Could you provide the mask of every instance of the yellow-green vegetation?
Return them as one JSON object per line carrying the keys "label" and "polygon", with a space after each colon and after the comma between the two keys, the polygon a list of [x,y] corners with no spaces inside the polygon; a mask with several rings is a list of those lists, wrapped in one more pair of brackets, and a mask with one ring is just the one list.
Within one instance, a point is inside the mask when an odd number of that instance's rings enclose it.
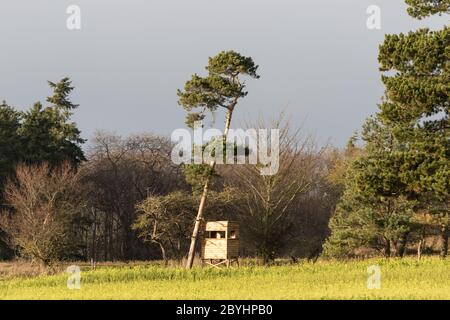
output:
{"label": "yellow-green vegetation", "polygon": [[[0,299],[7,299],[446,299],[450,299],[450,260],[441,260],[437,258],[426,258],[419,262],[411,258],[387,260],[379,259],[341,262],[331,261],[320,261],[314,264],[307,262],[294,265],[274,266],[267,267],[253,266],[217,270],[196,268],[189,270],[178,268],[166,268],[154,265],[140,266],[101,267],[94,271],[81,271],[81,290],[68,290],[67,285],[68,274],[61,274],[50,276],[39,276],[31,278],[16,278],[0,280]],[[366,268],[374,264],[381,268],[381,289],[368,289],[367,282],[369,275]]]}

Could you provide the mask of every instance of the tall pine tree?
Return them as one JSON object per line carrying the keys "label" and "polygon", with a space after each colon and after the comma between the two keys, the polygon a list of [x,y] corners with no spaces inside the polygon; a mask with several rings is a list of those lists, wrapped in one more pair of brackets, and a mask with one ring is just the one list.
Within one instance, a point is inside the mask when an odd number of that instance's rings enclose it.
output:
{"label": "tall pine tree", "polygon": [[69,121],[73,112],[78,106],[70,101],[69,96],[73,89],[69,78],[65,78],[57,83],[49,82],[50,87],[53,89],[53,95],[46,99],[51,104],[44,108],[40,102],[35,103],[33,107],[23,115],[23,122],[20,128],[20,134],[24,143],[25,155],[23,159],[26,163],[46,162],[55,165],[63,161],[69,161],[75,165],[86,159],[80,145],[85,141],[81,138],[81,134],[75,123]]}
{"label": "tall pine tree", "polygon": [[[393,127],[392,133],[400,141],[409,147],[404,151],[404,162],[402,167],[401,178],[405,186],[404,192],[416,198],[420,204],[419,209],[431,214],[439,228],[441,237],[441,256],[446,257],[448,249],[450,186],[450,125],[449,121],[450,109],[450,28],[446,26],[442,30],[434,31],[422,29],[407,34],[388,35],[380,49],[379,59],[381,72],[389,72],[390,76],[385,75],[381,78],[386,87],[386,100],[380,107],[379,117],[382,122]],[[435,1],[410,0],[408,12],[414,17],[421,18],[434,14],[450,13],[450,0]]]}
{"label": "tall pine tree", "polygon": [[20,113],[15,110],[4,102],[0,106],[0,190],[6,179],[13,169],[15,164],[22,157],[22,149],[18,130],[20,126]]}
{"label": "tall pine tree", "polygon": [[[3,101],[0,105],[0,212],[4,209],[3,188],[9,175],[13,172],[15,164],[21,159],[22,153],[22,149],[21,142],[18,131],[20,124],[20,113],[15,110]],[[7,235],[4,231],[0,229],[0,260],[12,257],[13,252],[7,245],[4,240],[6,239]]]}
{"label": "tall pine tree", "polygon": [[[448,250],[450,170],[449,118],[450,68],[450,35],[448,26],[441,30],[433,31],[422,29],[407,34],[387,35],[379,54],[380,70],[386,73],[381,77],[386,89],[385,100],[379,105],[379,112],[365,123],[363,138],[366,144],[365,149],[361,157],[355,161],[348,173],[346,191],[330,224],[332,233],[325,247],[327,253],[339,253],[339,248],[345,248],[351,251],[351,246],[345,244],[362,245],[370,245],[374,238],[380,239],[380,230],[383,240],[385,253],[390,255],[392,244],[396,245],[396,252],[403,252],[407,235],[414,226],[411,214],[413,210],[431,215],[439,228],[441,236],[441,256],[445,257]],[[407,2],[410,6],[408,11],[412,16],[421,18],[438,13],[449,13],[449,1],[426,1],[412,0]],[[388,208],[391,213],[386,217],[384,207]],[[367,231],[358,233],[358,228]]]}

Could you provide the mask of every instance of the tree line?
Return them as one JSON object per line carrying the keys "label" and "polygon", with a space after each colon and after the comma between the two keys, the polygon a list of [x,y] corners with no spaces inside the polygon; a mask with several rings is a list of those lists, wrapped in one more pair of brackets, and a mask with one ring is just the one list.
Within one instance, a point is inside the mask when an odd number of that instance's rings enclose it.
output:
{"label": "tree line", "polygon": [[[269,123],[261,119],[247,125],[253,128],[280,128],[280,166],[276,175],[262,176],[258,165],[176,165],[171,162],[172,143],[167,137],[146,133],[123,137],[114,133],[97,131],[87,146],[71,116],[78,106],[69,99],[73,88],[70,78],[48,83],[52,92],[44,105],[39,102],[23,113],[3,102],[0,106],[0,259],[25,258],[49,265],[59,260],[89,260],[100,261],[168,259],[183,260],[190,246],[194,224],[198,218],[235,220],[241,222],[241,251],[243,256],[257,256],[266,263],[280,257],[316,259],[320,256],[343,258],[374,255],[401,256],[413,252],[420,256],[438,249],[442,258],[447,255],[449,230],[450,150],[449,146],[450,38],[449,27],[438,30],[421,29],[407,34],[387,35],[379,53],[380,70],[386,93],[375,114],[367,119],[360,133],[352,137],[344,150],[329,146],[319,147],[314,137],[291,125],[283,115]],[[226,128],[230,126],[231,114],[239,99],[248,95],[238,77],[243,74],[258,78],[254,61],[231,50],[210,58],[205,79],[195,74],[178,93],[181,106],[188,111],[187,124],[204,119],[208,110],[214,112],[223,105],[228,113]],[[409,14],[417,18],[449,13],[449,1],[407,0]],[[207,196],[200,211],[197,203]]]}
{"label": "tree line", "polygon": [[[1,258],[23,257],[49,264],[61,260],[86,260],[105,261],[163,259],[182,259],[187,251],[204,176],[203,170],[191,166],[175,165],[171,162],[172,143],[168,138],[152,134],[141,134],[123,137],[116,134],[98,131],[83,152],[79,131],[69,118],[71,109],[60,106],[74,106],[69,96],[73,88],[68,78],[50,86],[55,93],[46,101],[56,101],[52,97],[59,94],[58,104],[32,110],[37,123],[45,123],[41,119],[48,120],[47,125],[35,125],[35,132],[41,143],[32,145],[34,151],[28,151],[25,143],[18,143],[31,111],[18,112],[5,103],[0,108],[0,117],[2,124],[8,121],[16,125],[2,126],[1,149],[16,146],[14,152],[2,153],[3,166],[1,227],[2,233]],[[282,152],[279,174],[272,177],[262,177],[256,165],[219,166],[215,173],[207,206],[208,219],[230,219],[242,221],[244,255],[260,255],[266,262],[281,254],[296,257],[317,255],[327,232],[327,223],[333,204],[332,186],[326,178],[336,152],[327,147],[319,149],[313,137],[293,129],[284,120],[281,137]],[[66,112],[64,116],[47,117],[54,112]],[[272,200],[258,198],[263,194],[268,195]],[[15,137],[13,145],[7,137]]]}

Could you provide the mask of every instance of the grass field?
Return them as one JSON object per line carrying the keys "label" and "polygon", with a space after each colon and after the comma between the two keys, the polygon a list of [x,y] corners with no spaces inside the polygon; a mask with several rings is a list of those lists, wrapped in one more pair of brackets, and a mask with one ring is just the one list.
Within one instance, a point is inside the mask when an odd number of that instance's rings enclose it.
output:
{"label": "grass field", "polygon": [[[303,263],[294,265],[263,267],[259,266],[224,269],[220,270],[199,268],[188,271],[178,268],[166,268],[159,266],[137,266],[101,267],[94,271],[81,271],[81,290],[71,290],[67,289],[67,279],[69,275],[64,273],[51,276],[4,278],[0,281],[0,299],[446,299],[450,299],[450,260],[440,260],[436,258],[426,258],[418,263],[412,259],[408,258],[400,260],[386,260],[380,259],[360,261]],[[371,265],[378,265],[381,269],[381,288],[369,290],[367,286],[368,273],[366,268]]]}

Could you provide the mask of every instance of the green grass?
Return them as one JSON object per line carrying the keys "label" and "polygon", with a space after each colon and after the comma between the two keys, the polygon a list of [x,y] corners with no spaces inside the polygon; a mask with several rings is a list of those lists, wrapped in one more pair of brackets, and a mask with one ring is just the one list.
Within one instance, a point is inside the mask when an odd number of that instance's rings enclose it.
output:
{"label": "green grass", "polygon": [[[446,299],[450,299],[450,260],[440,260],[436,258],[425,258],[419,264],[411,258],[389,260],[377,259],[361,261],[335,262],[320,261],[315,264],[305,263],[293,265],[266,267],[246,267],[217,270],[213,269],[194,269],[190,271],[174,268],[166,268],[159,266],[103,267],[94,271],[81,271],[81,290],[69,290],[66,285],[68,274],[60,274],[52,276],[41,276],[30,278],[17,278],[0,280],[0,299]],[[367,268],[371,265],[378,265],[381,269],[381,289],[368,290],[367,285]]]}

